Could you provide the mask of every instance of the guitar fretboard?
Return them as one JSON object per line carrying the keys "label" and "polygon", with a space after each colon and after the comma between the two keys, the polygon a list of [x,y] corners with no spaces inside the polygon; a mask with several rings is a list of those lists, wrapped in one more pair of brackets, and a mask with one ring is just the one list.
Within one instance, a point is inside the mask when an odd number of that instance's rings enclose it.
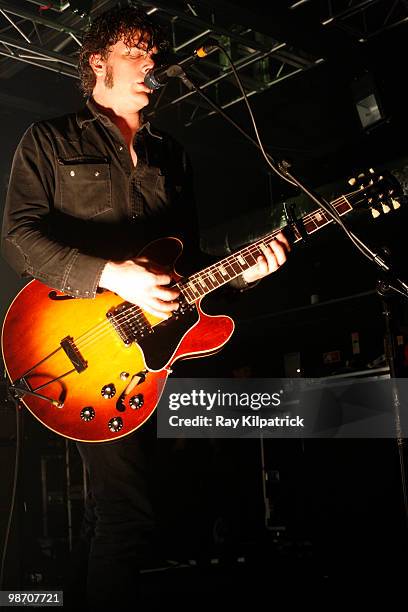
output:
{"label": "guitar fretboard", "polygon": [[[279,228],[266,236],[193,275],[180,281],[176,285],[187,302],[191,304],[200,298],[231,281],[256,264],[259,256],[263,255],[265,249],[271,241],[283,228]],[[333,221],[323,209],[318,209],[304,216],[300,221],[305,232],[310,235]],[[341,197],[331,203],[341,217],[353,208],[345,196]],[[302,239],[301,234],[295,225],[290,227],[294,238],[292,242],[296,243]]]}

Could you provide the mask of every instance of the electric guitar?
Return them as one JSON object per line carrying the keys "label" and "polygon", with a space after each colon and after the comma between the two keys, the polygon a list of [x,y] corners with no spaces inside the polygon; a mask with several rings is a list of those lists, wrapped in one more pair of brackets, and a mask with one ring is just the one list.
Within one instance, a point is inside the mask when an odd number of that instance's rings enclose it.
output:
{"label": "electric guitar", "polygon": [[[28,283],[15,298],[7,312],[2,331],[2,350],[8,376],[12,384],[12,391],[41,423],[58,434],[74,440],[90,442],[108,441],[126,436],[141,426],[155,410],[173,364],[179,359],[205,356],[220,350],[234,332],[234,321],[228,316],[208,316],[200,306],[204,296],[227,283],[255,264],[263,249],[281,230],[277,229],[270,234],[212,265],[186,278],[182,278],[174,271],[175,284],[180,291],[180,308],[167,320],[153,316],[109,291],[103,289],[93,300],[72,298],[35,280]],[[331,202],[340,217],[357,207],[369,207],[374,216],[400,206],[401,189],[397,181],[390,175],[377,176],[371,173],[367,182],[362,175],[352,181],[353,190]],[[177,238],[165,238],[149,243],[140,254],[160,265],[174,264],[182,252],[182,243]],[[331,223],[331,218],[321,208],[296,221],[292,220],[286,229],[291,235],[292,242],[297,242]]]}

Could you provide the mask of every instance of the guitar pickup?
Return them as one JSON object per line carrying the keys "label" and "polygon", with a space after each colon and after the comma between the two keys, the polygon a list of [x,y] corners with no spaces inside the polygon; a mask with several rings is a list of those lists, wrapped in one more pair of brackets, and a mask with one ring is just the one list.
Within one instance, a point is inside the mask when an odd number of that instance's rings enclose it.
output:
{"label": "guitar pickup", "polygon": [[64,351],[74,367],[77,372],[80,373],[84,371],[88,367],[88,363],[83,358],[75,344],[73,337],[66,336],[60,343],[61,347]]}

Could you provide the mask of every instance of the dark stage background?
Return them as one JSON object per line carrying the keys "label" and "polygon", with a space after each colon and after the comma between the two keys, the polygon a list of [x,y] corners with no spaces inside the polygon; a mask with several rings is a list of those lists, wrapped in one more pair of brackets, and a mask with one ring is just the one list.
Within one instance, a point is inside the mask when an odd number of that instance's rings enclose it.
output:
{"label": "dark stage background", "polygon": [[[205,577],[212,576],[215,591],[220,585],[219,576],[239,576],[245,566],[249,574],[273,569],[280,576],[296,575],[316,578],[369,575],[393,576],[406,560],[406,537],[396,443],[390,440],[267,440],[262,450],[260,441],[238,440],[203,441],[189,440],[163,448],[162,538],[168,558],[187,562],[179,577],[189,573],[191,589],[200,592]],[[325,28],[319,24],[319,9],[326,3],[308,2],[303,9],[289,10],[290,2],[252,2],[249,13],[246,1],[230,0],[236,21],[287,42],[326,61],[250,98],[264,143],[275,157],[290,159],[294,172],[315,189],[333,198],[348,191],[347,179],[366,167],[395,170],[404,178],[408,164],[408,128],[404,78],[407,31],[406,22],[386,29],[361,44],[347,28]],[[182,363],[175,368],[175,375],[196,377],[217,376],[277,377],[286,375],[327,376],[347,371],[365,372],[370,364],[384,365],[384,323],[380,301],[375,293],[377,273],[336,227],[329,227],[294,249],[286,266],[261,282],[257,288],[239,295],[220,294],[208,300],[208,312],[228,312],[237,322],[236,334],[222,352],[214,357]],[[315,208],[289,186],[270,174],[259,153],[220,118],[213,116],[186,127],[175,109],[159,112],[152,122],[176,137],[187,148],[194,168],[197,205],[204,249],[220,254],[226,233],[234,246],[244,242],[250,230],[254,236],[282,224],[282,202],[297,202],[302,211]],[[83,474],[75,446],[45,431],[28,413],[23,415],[23,442],[20,483],[6,572],[9,586],[59,586],[68,555],[69,543],[77,540],[82,508]],[[72,111],[82,103],[76,80],[22,64],[13,75],[4,59],[0,63],[0,110],[2,153],[0,161],[1,196],[3,203],[12,155],[23,132],[33,121]],[[368,211],[348,215],[349,226],[374,247],[388,246],[403,277],[407,280],[406,251],[407,206],[374,221]],[[2,404],[1,464],[4,472],[0,511],[1,538],[6,526],[15,450],[15,414],[3,391]],[[384,118],[369,129],[362,128],[353,98],[353,84],[367,73],[372,77]],[[408,310],[402,299],[392,298],[400,373],[405,375],[405,350],[408,334]],[[2,259],[0,304],[1,316],[23,283]],[[245,108],[241,102],[226,110],[243,126],[253,133]],[[261,449],[264,453],[268,480],[264,500]],[[154,589],[160,578],[146,573],[146,590]],[[163,588],[186,588],[175,579],[172,586],[162,577]],[[353,352],[352,334],[358,334],[359,352]],[[324,355],[338,351],[338,361],[330,361]],[[67,490],[67,466],[70,470],[71,488]],[[213,2],[216,8],[226,10],[226,3]]]}

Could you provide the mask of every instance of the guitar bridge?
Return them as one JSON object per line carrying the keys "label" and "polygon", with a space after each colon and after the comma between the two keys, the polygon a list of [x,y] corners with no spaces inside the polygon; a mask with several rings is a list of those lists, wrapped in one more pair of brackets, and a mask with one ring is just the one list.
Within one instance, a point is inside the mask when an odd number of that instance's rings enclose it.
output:
{"label": "guitar bridge", "polygon": [[62,340],[60,344],[62,348],[70,360],[76,371],[80,373],[88,367],[88,363],[83,358],[75,344],[74,339],[68,336]]}

